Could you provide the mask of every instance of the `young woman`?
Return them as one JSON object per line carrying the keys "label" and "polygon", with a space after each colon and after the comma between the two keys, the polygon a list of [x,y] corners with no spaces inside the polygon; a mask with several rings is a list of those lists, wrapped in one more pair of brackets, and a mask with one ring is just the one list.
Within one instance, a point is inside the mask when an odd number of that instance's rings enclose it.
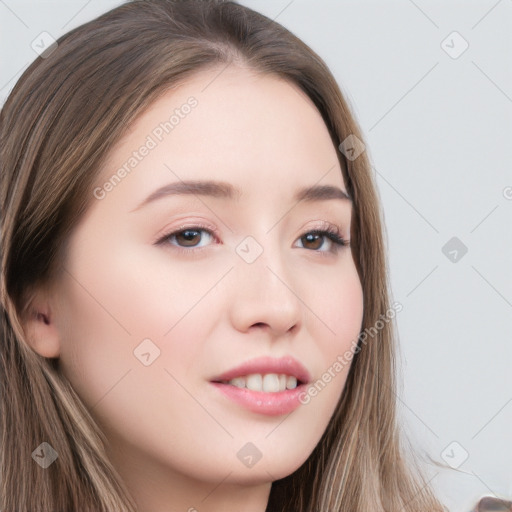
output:
{"label": "young woman", "polygon": [[390,304],[380,210],[360,130],[331,73],[319,56],[279,24],[233,1],[131,1],[64,35],[26,70],[5,103],[0,116],[2,291],[0,505],[1,511],[220,511],[443,511],[415,464],[407,460],[395,413],[395,366],[392,321],[401,304]]}

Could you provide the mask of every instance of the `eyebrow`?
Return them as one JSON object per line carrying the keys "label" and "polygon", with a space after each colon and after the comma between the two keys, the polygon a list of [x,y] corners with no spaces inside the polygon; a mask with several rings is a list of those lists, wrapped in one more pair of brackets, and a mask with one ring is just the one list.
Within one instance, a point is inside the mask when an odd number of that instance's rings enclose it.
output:
{"label": "eyebrow", "polygon": [[[153,192],[136,207],[131,212],[137,211],[147,204],[154,202],[167,197],[179,195],[198,195],[239,201],[242,195],[242,191],[238,188],[227,182],[207,180],[205,181],[191,180],[168,184],[159,188]],[[343,189],[330,185],[315,185],[304,187],[298,190],[291,200],[298,202],[302,201],[311,202],[336,199],[346,201],[352,201],[351,197]]]}

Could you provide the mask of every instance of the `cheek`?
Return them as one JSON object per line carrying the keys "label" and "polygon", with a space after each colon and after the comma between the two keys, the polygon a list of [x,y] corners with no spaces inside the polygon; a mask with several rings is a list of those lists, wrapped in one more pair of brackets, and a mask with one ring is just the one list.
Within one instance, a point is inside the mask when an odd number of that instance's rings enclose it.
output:
{"label": "cheek", "polygon": [[[130,333],[133,339],[156,338],[168,337],[175,327],[186,318],[197,315],[196,311],[204,300],[208,301],[208,296],[215,293],[214,287],[230,267],[226,262],[207,260],[193,262],[181,260],[164,249],[150,246],[141,248],[129,246],[127,250],[113,250],[111,259],[97,261],[97,265],[107,269],[100,275],[89,275],[84,278],[91,282],[97,294],[112,313]],[[200,314],[208,316],[208,308]],[[213,307],[210,301],[209,308]]]}
{"label": "cheek", "polygon": [[330,283],[312,303],[318,318],[313,319],[315,328],[309,329],[315,342],[315,350],[318,357],[317,367],[319,371],[303,400],[308,407],[315,408],[318,413],[319,424],[323,422],[325,427],[337,404],[343,391],[348,373],[354,357],[354,351],[357,346],[363,315],[363,290],[355,267],[351,265],[343,274],[342,281],[325,280],[324,282]]}
{"label": "cheek", "polygon": [[200,298],[213,284],[197,275],[181,279],[178,287],[172,287],[172,279],[164,277],[158,268],[146,268],[146,273],[134,272],[128,257],[113,266],[104,258],[103,265],[71,268],[74,278],[69,279],[62,291],[65,298],[60,307],[63,320],[60,325],[62,336],[60,364],[62,370],[97,421],[113,440],[122,439],[157,457],[166,457],[180,465],[186,465],[188,447],[193,445],[197,434],[191,426],[205,423],[204,411],[189,390],[194,390],[200,380],[199,369],[204,340],[208,340],[211,325],[208,320],[220,318],[215,311],[216,301]]}
{"label": "cheek", "polygon": [[94,408],[101,401],[95,411],[108,410],[108,414],[116,415],[116,408],[137,397],[139,406],[146,405],[149,412],[153,397],[159,405],[168,395],[162,396],[162,390],[169,389],[179,392],[179,385],[171,379],[170,373],[181,383],[196,374],[203,347],[202,340],[207,340],[213,324],[220,318],[219,301],[214,300],[215,291],[210,291],[224,271],[196,267],[195,272],[169,264],[165,257],[151,261],[143,251],[110,251],[106,255],[98,252],[83,253],[69,269],[68,277],[62,290],[63,301],[60,307],[62,321],[60,326],[62,337],[60,362],[62,370],[87,405]]}
{"label": "cheek", "polygon": [[315,307],[320,311],[318,315],[324,323],[326,336],[317,338],[321,344],[321,352],[328,357],[326,361],[332,363],[339,354],[356,344],[360,332],[363,314],[363,293],[361,283],[355,267],[351,265],[349,269],[343,273],[342,281],[332,281],[315,302]]}
{"label": "cheek", "polygon": [[125,326],[123,319],[99,291],[95,279],[102,277],[96,274],[93,280],[82,274],[76,274],[73,279],[68,280],[64,294],[65,299],[60,307],[64,321],[61,325],[61,342],[60,367],[87,405],[92,406],[97,403],[114,384],[133,364],[131,353],[132,338]]}

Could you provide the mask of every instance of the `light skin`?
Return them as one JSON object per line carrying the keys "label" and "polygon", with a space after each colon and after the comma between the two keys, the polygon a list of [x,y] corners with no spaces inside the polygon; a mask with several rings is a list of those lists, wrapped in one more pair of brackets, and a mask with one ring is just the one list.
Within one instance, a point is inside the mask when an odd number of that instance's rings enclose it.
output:
{"label": "light skin", "polygon": [[[358,337],[363,313],[363,292],[349,246],[338,246],[326,236],[305,237],[311,231],[333,225],[349,241],[352,204],[348,199],[294,200],[297,190],[308,186],[329,185],[347,193],[336,150],[319,112],[298,86],[232,64],[219,75],[221,68],[200,71],[179,88],[169,90],[148,108],[111,152],[96,183],[100,186],[143,144],[156,127],[193,95],[199,104],[137,164],[135,168],[101,200],[96,199],[71,236],[62,272],[52,288],[37,294],[33,306],[41,314],[28,321],[27,335],[35,351],[46,357],[59,357],[60,367],[108,436],[109,454],[142,511],[265,511],[272,481],[290,474],[306,460],[325,430],[343,390],[349,367],[343,368],[319,394],[287,416],[269,416],[252,412],[232,402],[211,385],[210,379],[244,362],[259,356],[292,356],[302,362],[315,382]],[[139,206],[157,188],[184,180],[215,180],[230,184],[242,191],[239,199],[195,194],[169,195]],[[235,249],[249,235],[264,249],[256,260],[248,264]],[[146,367],[133,353],[145,338],[159,348],[160,356]],[[263,454],[254,467],[245,467],[236,454],[249,441]],[[199,231],[187,240],[182,232],[200,225]],[[157,244],[165,234],[182,231]]]}

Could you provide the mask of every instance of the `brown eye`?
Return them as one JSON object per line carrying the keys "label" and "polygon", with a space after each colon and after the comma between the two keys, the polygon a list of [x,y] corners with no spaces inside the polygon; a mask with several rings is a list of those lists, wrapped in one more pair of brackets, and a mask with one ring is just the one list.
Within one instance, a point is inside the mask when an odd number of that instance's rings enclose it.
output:
{"label": "brown eye", "polygon": [[[311,250],[322,253],[329,253],[327,252],[336,253],[341,248],[345,246],[349,246],[349,242],[343,238],[341,236],[337,228],[331,228],[324,230],[313,230],[306,233],[299,239],[301,241],[302,247]],[[325,244],[328,247],[324,249]],[[327,238],[327,245],[325,242]]]}
{"label": "brown eye", "polygon": [[201,238],[201,230],[191,230],[190,229],[183,231],[179,232],[174,235],[176,240],[182,245],[188,247],[192,247],[196,246],[199,242]]}
{"label": "brown eye", "polygon": [[304,247],[308,244],[308,249],[317,250],[321,248],[324,242],[324,240],[322,236],[318,234],[309,233],[301,237],[302,242]]}
{"label": "brown eye", "polygon": [[157,243],[159,245],[169,245],[177,249],[188,249],[192,250],[196,249],[200,249],[210,244],[210,243],[214,238],[214,233],[209,229],[198,226],[192,226],[194,227],[176,230],[163,236]]}

